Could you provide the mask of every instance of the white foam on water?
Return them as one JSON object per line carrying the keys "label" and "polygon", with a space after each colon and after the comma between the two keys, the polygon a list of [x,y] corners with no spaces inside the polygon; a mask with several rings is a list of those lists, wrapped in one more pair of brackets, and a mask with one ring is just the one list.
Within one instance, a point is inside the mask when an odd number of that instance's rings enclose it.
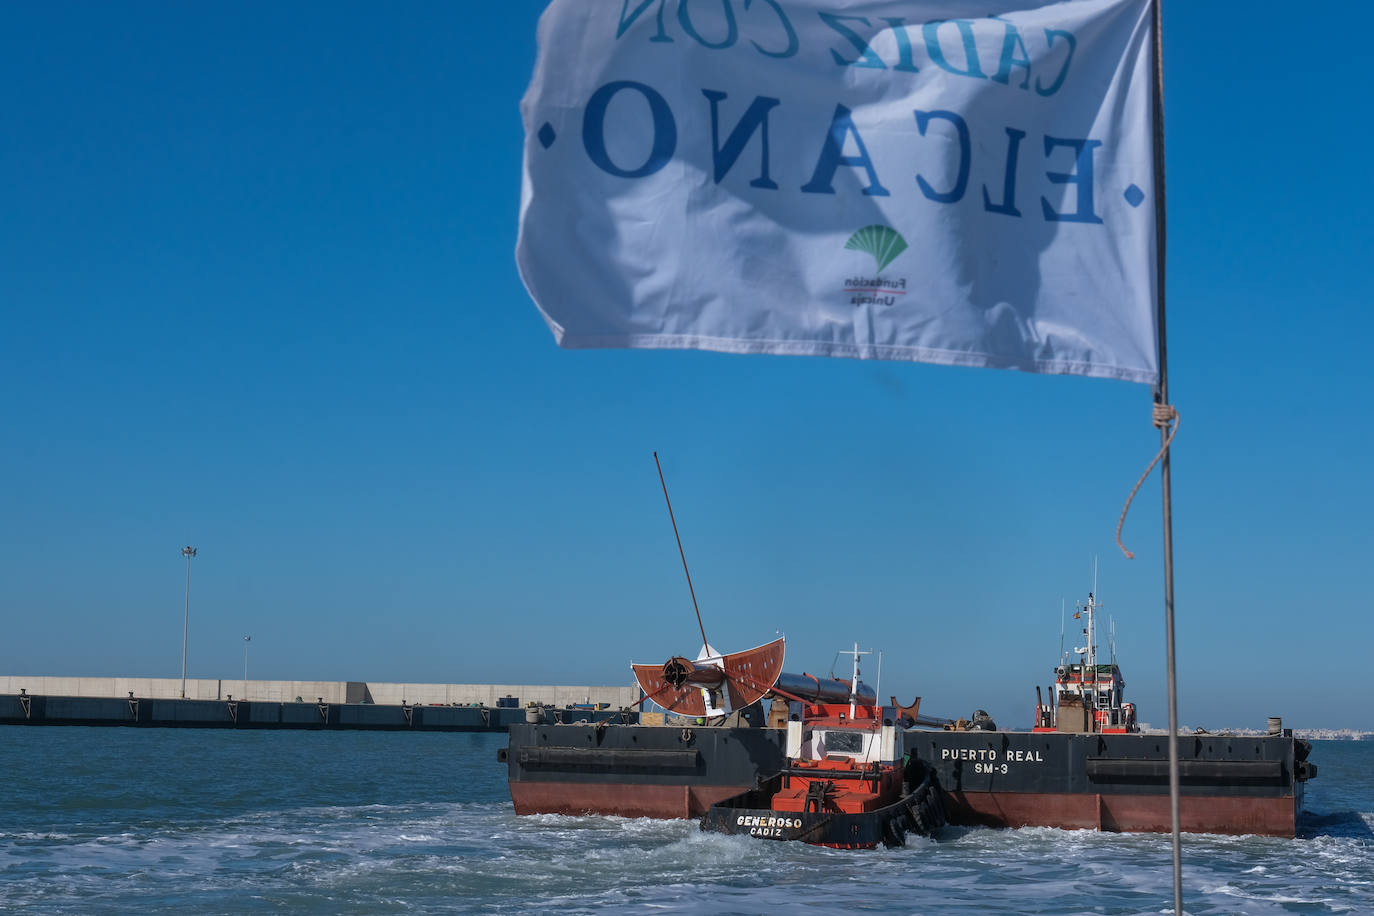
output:
{"label": "white foam on water", "polygon": [[[685,913],[738,914],[845,911],[970,914],[1171,912],[1170,838],[1155,834],[1114,834],[1041,828],[1011,830],[948,828],[936,839],[912,838],[904,849],[845,851],[702,832],[696,822],[594,817],[515,816],[494,758],[495,740],[428,744],[432,756],[407,779],[432,781],[393,795],[374,787],[352,802],[341,778],[327,798],[304,782],[300,802],[281,787],[266,804],[254,793],[260,773],[288,771],[259,758],[272,748],[309,747],[311,739],[281,734],[248,746],[224,737],[217,752],[243,755],[232,771],[243,774],[224,806],[210,798],[184,798],[152,810],[144,797],[105,798],[99,810],[61,807],[0,811],[0,911],[95,914],[140,912],[335,913],[343,911],[429,913]],[[1316,817],[1311,837],[1295,841],[1258,837],[1190,836],[1184,839],[1185,901],[1195,916],[1305,912],[1374,914],[1374,751],[1353,758],[1325,809],[1347,813]],[[358,774],[375,774],[395,753],[421,744],[330,736],[331,748],[349,748]],[[80,784],[69,797],[90,798],[93,787]],[[195,743],[193,736],[173,736],[165,740]]]}

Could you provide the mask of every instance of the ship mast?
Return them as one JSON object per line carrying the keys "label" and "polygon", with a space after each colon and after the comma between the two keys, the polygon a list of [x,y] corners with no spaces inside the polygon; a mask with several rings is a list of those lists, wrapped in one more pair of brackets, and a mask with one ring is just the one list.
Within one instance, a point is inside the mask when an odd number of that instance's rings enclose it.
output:
{"label": "ship mast", "polygon": [[1093,723],[1096,731],[1097,683],[1097,638],[1095,624],[1095,614],[1097,607],[1095,592],[1089,594],[1087,607],[1088,613],[1087,639],[1088,646],[1087,663],[1092,673],[1091,682],[1091,688],[1092,705],[1094,718]]}
{"label": "ship mast", "polygon": [[[1085,708],[1089,710],[1091,731],[1096,731],[1096,716],[1098,680],[1097,675],[1097,638],[1095,620],[1095,612],[1101,608],[1096,600],[1095,591],[1089,593],[1087,602],[1078,606],[1087,614],[1087,622],[1082,631],[1086,638],[1085,645],[1075,647],[1074,652],[1080,656],[1080,670],[1079,675],[1080,695],[1084,700]],[[1092,674],[1090,679],[1087,673],[1091,670]]]}
{"label": "ship mast", "polygon": [[[850,721],[855,719],[860,674],[859,659],[861,655],[873,654],[873,650],[860,651],[856,642],[852,650],[841,650],[836,654],[848,654],[852,656],[852,676],[850,684]],[[875,694],[875,705],[877,703]]]}
{"label": "ship mast", "polygon": [[1061,597],[1061,629],[1060,652],[1060,664],[1067,664],[1067,654],[1064,647],[1065,639],[1065,610],[1066,604],[1065,599]]}
{"label": "ship mast", "polygon": [[1095,625],[1095,612],[1098,607],[1095,597],[1098,590],[1098,558],[1094,555],[1093,570],[1093,589],[1089,597],[1089,659],[1092,669],[1093,725],[1093,731],[1097,730],[1096,714],[1098,695],[1097,641]]}

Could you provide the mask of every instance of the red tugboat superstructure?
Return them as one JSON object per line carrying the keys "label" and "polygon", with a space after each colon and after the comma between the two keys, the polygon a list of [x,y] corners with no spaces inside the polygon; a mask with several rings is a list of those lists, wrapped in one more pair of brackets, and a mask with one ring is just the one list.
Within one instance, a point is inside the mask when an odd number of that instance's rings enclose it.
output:
{"label": "red tugboat superstructure", "polygon": [[703,830],[781,840],[796,840],[816,845],[847,849],[902,846],[908,833],[928,834],[946,823],[944,805],[932,770],[905,760],[896,706],[878,706],[875,693],[859,681],[859,656],[872,653],[859,651],[857,644],[849,652],[854,661],[848,704],[827,701],[817,679],[816,700],[793,699],[787,725],[786,766],[756,788],[713,804],[700,821]]}
{"label": "red tugboat superstructure", "polygon": [[1112,650],[1109,664],[1099,664],[1096,615],[1102,608],[1091,591],[1086,603],[1079,605],[1073,619],[1087,619],[1081,630],[1085,645],[1073,648],[1079,663],[1070,663],[1068,654],[1063,654],[1055,672],[1055,681],[1049,692],[1049,703],[1045,703],[1038,685],[1034,732],[1126,734],[1138,732],[1135,704],[1124,701],[1125,682]]}

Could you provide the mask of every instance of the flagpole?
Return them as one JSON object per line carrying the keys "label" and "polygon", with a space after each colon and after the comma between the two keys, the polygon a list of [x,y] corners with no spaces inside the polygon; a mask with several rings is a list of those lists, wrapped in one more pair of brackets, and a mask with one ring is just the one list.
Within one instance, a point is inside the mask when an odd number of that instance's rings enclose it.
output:
{"label": "flagpole", "polygon": [[1162,27],[1162,0],[1153,0],[1154,73],[1153,88],[1153,131],[1155,203],[1159,380],[1155,393],[1156,424],[1160,429],[1162,453],[1161,474],[1166,650],[1169,731],[1168,740],[1174,911],[1177,916],[1183,915],[1180,811],[1180,786],[1178,744],[1178,727],[1172,535],[1171,462],[1168,446],[1170,429],[1167,420],[1161,424],[1160,417],[1173,412],[1161,413],[1169,404],[1166,322],[1166,229]]}

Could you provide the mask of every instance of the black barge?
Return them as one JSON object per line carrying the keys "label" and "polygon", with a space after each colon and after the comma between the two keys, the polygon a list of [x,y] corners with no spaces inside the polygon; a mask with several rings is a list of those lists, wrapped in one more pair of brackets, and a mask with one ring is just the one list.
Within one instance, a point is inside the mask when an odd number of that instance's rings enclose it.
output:
{"label": "black barge", "polygon": [[[1007,827],[1036,826],[1124,831],[1169,831],[1168,743],[1164,735],[909,730],[902,732],[905,755],[930,767],[942,788],[950,824]],[[556,813],[699,819],[715,803],[757,788],[786,767],[786,729],[617,725],[511,725],[508,748],[501,749],[517,814]],[[1255,737],[1204,735],[1179,737],[1182,828],[1189,832],[1294,836],[1306,781],[1316,775],[1308,742],[1283,734]]]}

